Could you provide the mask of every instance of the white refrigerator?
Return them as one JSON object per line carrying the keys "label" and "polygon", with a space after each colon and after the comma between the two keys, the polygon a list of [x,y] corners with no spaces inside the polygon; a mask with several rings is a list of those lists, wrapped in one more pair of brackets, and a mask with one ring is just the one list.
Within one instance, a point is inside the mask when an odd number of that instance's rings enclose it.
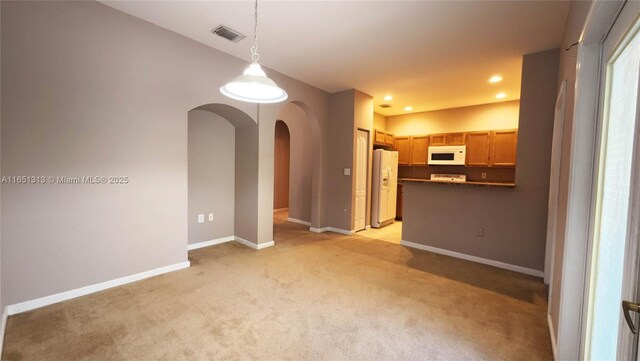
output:
{"label": "white refrigerator", "polygon": [[395,219],[396,213],[397,184],[398,162],[398,152],[379,149],[373,152],[372,206],[371,223],[372,227],[377,228],[390,224]]}

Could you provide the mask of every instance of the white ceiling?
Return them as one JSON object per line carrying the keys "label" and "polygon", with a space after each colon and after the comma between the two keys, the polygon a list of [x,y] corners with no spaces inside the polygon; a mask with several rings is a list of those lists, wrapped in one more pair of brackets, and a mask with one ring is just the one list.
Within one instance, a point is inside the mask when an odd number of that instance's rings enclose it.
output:
{"label": "white ceiling", "polygon": [[[508,96],[501,101],[519,99],[522,55],[560,46],[569,3],[562,1],[260,1],[259,5],[259,42],[260,62],[265,66],[330,92],[356,88],[374,97],[377,112],[386,115],[403,114],[405,106],[413,106],[413,112],[496,102],[495,94],[505,92]],[[105,4],[243,59],[249,61],[253,27],[253,1],[171,1],[104,1]],[[209,32],[219,24],[224,24],[248,36],[240,42],[234,44]],[[387,109],[378,108],[386,94],[393,94],[392,107]],[[504,81],[498,84],[488,84],[488,78],[495,74],[503,75]]]}

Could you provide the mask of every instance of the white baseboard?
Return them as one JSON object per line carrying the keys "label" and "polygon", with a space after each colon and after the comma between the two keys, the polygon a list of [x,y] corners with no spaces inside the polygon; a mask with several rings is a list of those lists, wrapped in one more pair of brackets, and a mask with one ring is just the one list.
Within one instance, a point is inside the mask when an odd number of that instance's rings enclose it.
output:
{"label": "white baseboard", "polygon": [[188,244],[188,250],[193,250],[205,247],[207,247],[223,243],[229,242],[234,240],[234,236],[227,236],[229,237],[224,237],[210,240],[191,244]]}
{"label": "white baseboard", "polygon": [[287,220],[289,222],[300,224],[308,226],[311,226],[311,223],[307,221],[300,220],[298,219],[288,217]]}
{"label": "white baseboard", "polygon": [[258,250],[273,246],[275,245],[275,243],[272,239],[272,241],[256,244],[252,242],[237,236],[234,236],[234,240],[237,242],[242,244],[248,247]]}
{"label": "white baseboard", "polygon": [[356,231],[352,230],[345,230],[337,228],[331,227],[327,227],[327,230],[331,232],[347,235],[354,235]]}
{"label": "white baseboard", "polygon": [[323,233],[328,231],[331,232],[347,235],[354,235],[356,232],[354,230],[348,231],[350,230],[345,230],[333,227],[328,227],[318,228],[310,227],[310,231],[316,233]]}
{"label": "white baseboard", "polygon": [[104,282],[79,288],[48,296],[7,306],[6,311],[7,315],[13,315],[75,298],[115,287],[134,282],[155,276],[190,267],[189,260],[179,263],[119,278]]}
{"label": "white baseboard", "polygon": [[2,353],[4,342],[5,333],[8,316],[8,312],[6,306],[3,311],[1,323],[0,328],[0,355],[2,355]]}
{"label": "white baseboard", "polygon": [[545,272],[528,268],[505,263],[493,260],[478,257],[453,251],[430,246],[403,240],[399,244],[409,247],[431,252],[466,260],[488,265],[521,273],[542,278]]}
{"label": "white baseboard", "polygon": [[554,360],[557,360],[557,344],[556,337],[551,316],[550,314],[547,314],[547,319],[549,330],[551,342],[553,356]]}
{"label": "white baseboard", "polygon": [[237,236],[227,236],[229,237],[224,237],[207,241],[190,244],[188,246],[188,250],[193,250],[201,248],[229,242],[235,241],[241,244],[250,248],[259,250],[265,248],[276,245],[274,241],[265,242],[258,244],[252,242]]}
{"label": "white baseboard", "polygon": [[257,248],[258,250],[274,246],[275,244],[276,243],[272,240],[273,241],[265,242],[257,244]]}

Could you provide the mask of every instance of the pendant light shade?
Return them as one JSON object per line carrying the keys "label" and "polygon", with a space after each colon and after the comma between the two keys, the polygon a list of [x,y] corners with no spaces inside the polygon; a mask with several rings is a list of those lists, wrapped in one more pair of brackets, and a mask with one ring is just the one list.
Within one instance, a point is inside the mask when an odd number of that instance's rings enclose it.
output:
{"label": "pendant light shade", "polygon": [[247,102],[260,103],[276,103],[286,100],[288,96],[284,90],[278,87],[274,81],[268,78],[258,63],[252,63],[242,74],[220,88],[222,94],[233,99]]}
{"label": "pendant light shade", "polygon": [[276,103],[286,100],[288,96],[284,90],[278,87],[274,81],[267,77],[258,62],[259,58],[258,51],[257,33],[258,15],[258,1],[256,0],[254,7],[254,43],[251,49],[253,63],[245,70],[243,74],[235,78],[220,88],[222,94],[233,99],[247,102],[258,103]]}

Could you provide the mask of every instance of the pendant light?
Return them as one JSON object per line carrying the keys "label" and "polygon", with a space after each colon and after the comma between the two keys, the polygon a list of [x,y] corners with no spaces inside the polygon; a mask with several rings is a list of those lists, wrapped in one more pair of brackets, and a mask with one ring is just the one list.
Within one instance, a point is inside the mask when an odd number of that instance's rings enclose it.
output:
{"label": "pendant light", "polygon": [[257,42],[258,0],[256,0],[254,8],[254,44],[251,51],[252,64],[245,70],[243,74],[235,78],[220,88],[221,93],[230,98],[246,102],[257,103],[276,103],[286,100],[288,96],[284,90],[278,87],[274,81],[268,78],[258,62],[259,58]]}

